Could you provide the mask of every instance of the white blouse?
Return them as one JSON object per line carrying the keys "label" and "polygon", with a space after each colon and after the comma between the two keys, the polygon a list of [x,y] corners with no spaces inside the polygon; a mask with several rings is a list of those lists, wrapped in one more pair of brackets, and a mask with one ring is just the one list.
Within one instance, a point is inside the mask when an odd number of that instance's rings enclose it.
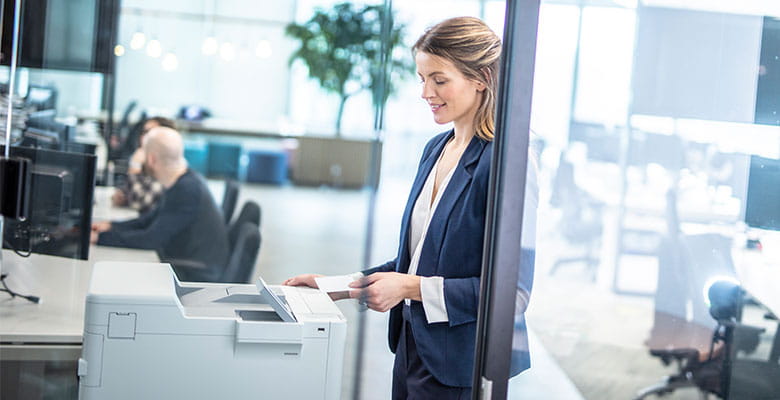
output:
{"label": "white blouse", "polygon": [[[437,167],[444,152],[443,150],[427,178],[421,192],[416,201],[411,216],[409,251],[412,256],[407,274],[416,275],[419,263],[420,256],[431,219],[444,192],[457,166],[453,167],[441,183],[435,198],[431,202]],[[422,302],[428,323],[449,322],[444,296],[444,278],[439,276],[421,277],[420,284]],[[361,271],[349,275],[354,281],[364,276]],[[406,305],[410,305],[410,299],[404,299]]]}
{"label": "white blouse", "polygon": [[[422,248],[426,238],[430,222],[435,212],[439,202],[457,166],[453,167],[442,181],[434,199],[432,199],[437,167],[441,159],[441,155],[434,165],[426,180],[421,192],[416,201],[411,216],[409,250],[411,258],[408,274],[415,275],[418,269]],[[444,278],[439,276],[421,278],[420,287],[423,306],[428,323],[447,322],[448,318],[444,296]],[[409,304],[410,300],[406,298],[405,303]]]}

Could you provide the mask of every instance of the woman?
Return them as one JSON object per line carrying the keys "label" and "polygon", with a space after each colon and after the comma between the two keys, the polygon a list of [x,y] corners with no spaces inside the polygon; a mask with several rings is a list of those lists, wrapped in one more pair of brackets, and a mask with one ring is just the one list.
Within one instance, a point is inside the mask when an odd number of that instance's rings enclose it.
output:
{"label": "woman", "polygon": [[[435,121],[440,124],[453,123],[453,129],[436,136],[426,145],[403,217],[398,255],[393,261],[361,272],[364,276],[351,284],[350,297],[358,298],[370,308],[381,312],[390,311],[389,328],[389,343],[396,356],[393,372],[393,399],[470,398],[488,186],[494,128],[494,114],[501,43],[499,38],[478,18],[462,17],[445,20],[426,31],[413,47],[423,98],[431,109]],[[315,275],[307,274],[288,279],[284,284],[316,287]],[[527,353],[520,368],[527,368]]]}

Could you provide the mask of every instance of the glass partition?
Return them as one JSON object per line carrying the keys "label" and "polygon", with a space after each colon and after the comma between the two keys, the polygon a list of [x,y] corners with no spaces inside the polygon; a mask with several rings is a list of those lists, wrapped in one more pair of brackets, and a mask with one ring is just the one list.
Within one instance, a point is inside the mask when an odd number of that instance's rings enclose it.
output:
{"label": "glass partition", "polygon": [[[241,1],[93,1],[25,0],[4,2],[6,23],[18,11],[22,19],[21,40],[12,41],[3,22],[4,94],[12,75],[16,82],[11,145],[71,152],[90,152],[96,171],[92,225],[90,256],[82,262],[33,253],[28,259],[4,249],[3,270],[10,288],[42,298],[39,309],[19,297],[2,299],[1,398],[77,398],[80,373],[83,381],[91,382],[78,358],[88,359],[93,336],[84,337],[85,299],[94,262],[170,262],[180,280],[236,284],[226,291],[251,290],[259,277],[280,292],[280,283],[302,273],[345,275],[367,268],[377,188],[384,168],[381,111],[393,88],[413,78],[407,43],[413,33],[400,16],[395,26],[389,5],[383,2],[287,1],[270,4]],[[342,344],[334,337],[330,372],[326,392],[333,398],[356,397],[358,343],[362,336],[361,313],[355,300],[337,302],[330,315],[343,314],[346,327]],[[147,149],[146,137],[160,136],[155,126],[172,127],[181,134],[179,149],[187,165],[175,179],[166,178],[164,157]],[[6,54],[15,45],[22,55],[13,75]],[[188,293],[178,293],[184,310],[198,304]],[[22,333],[30,320],[40,329],[31,334]],[[47,268],[58,268],[48,285]],[[354,23],[350,32],[340,23],[346,19]],[[176,193],[184,179],[190,190]],[[389,166],[398,156],[389,154]]]}
{"label": "glass partition", "polygon": [[[95,261],[170,262],[181,276],[231,284],[229,291],[252,290],[258,277],[273,287],[298,274],[348,275],[395,258],[404,209],[426,142],[449,127],[435,124],[421,95],[410,48],[426,28],[451,16],[482,17],[494,32],[504,32],[507,2],[494,0],[341,2],[328,0],[261,2],[204,0],[156,2],[145,0],[106,1],[22,0],[4,2],[1,67],[3,146],[88,155],[90,173],[50,173],[41,165],[32,173],[56,178],[55,195],[30,204],[66,204],[76,187],[94,186],[91,226],[87,261],[34,253],[25,258],[24,235],[3,243],[2,282],[18,295],[40,297],[40,303],[2,293],[0,308],[0,398],[78,398],[79,357],[88,357],[95,336],[84,337],[86,296]],[[780,151],[778,54],[780,9],[770,1],[586,0],[540,2],[529,129],[528,145],[523,216],[503,222],[523,239],[496,247],[495,257],[521,255],[511,274],[492,269],[496,279],[526,285],[504,301],[526,314],[510,324],[516,332],[505,349],[509,361],[507,398],[613,399],[648,398],[663,394],[682,399],[708,394],[733,399],[778,394],[778,251],[776,203]],[[335,373],[337,398],[391,398],[393,356],[387,345],[388,315],[366,310],[354,300],[342,300],[332,312],[345,316],[343,364]],[[158,172],[159,159],[139,152],[153,126],[171,124],[181,135],[180,151],[201,196],[176,196],[181,225],[210,220],[205,230],[171,246],[146,231],[133,239],[104,233],[124,225],[120,221],[151,215],[165,203],[176,180]],[[239,276],[206,276],[199,269],[208,264],[242,266]],[[209,211],[183,211],[193,198],[202,198]],[[519,187],[495,185],[496,192],[518,199]],[[20,38],[13,40],[13,15],[20,15]],[[184,289],[182,308],[199,303]],[[530,355],[530,369],[516,375],[523,357]],[[257,314],[240,310],[244,320],[259,324]],[[503,154],[504,159],[521,159],[516,148]],[[17,63],[10,65],[13,45],[19,49]],[[79,186],[68,180],[93,175]],[[115,321],[128,322],[127,309]]]}
{"label": "glass partition", "polygon": [[672,398],[769,398],[777,396],[778,348],[777,296],[766,288],[779,282],[773,248],[776,237],[772,208],[764,208],[774,195],[780,134],[777,117],[777,7],[771,2],[639,1],[543,1],[540,8],[531,126],[540,143],[538,228],[534,288],[527,314],[532,368],[510,380],[508,398],[613,399],[624,398],[649,399],[666,395]]}

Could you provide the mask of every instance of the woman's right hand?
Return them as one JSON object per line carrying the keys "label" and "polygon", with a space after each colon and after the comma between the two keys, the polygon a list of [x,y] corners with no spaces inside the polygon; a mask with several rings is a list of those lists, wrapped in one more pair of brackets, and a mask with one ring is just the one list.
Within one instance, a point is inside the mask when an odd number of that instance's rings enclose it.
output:
{"label": "woman's right hand", "polygon": [[305,286],[313,288],[318,288],[315,278],[325,276],[320,274],[303,274],[288,279],[283,282],[283,285],[290,286]]}

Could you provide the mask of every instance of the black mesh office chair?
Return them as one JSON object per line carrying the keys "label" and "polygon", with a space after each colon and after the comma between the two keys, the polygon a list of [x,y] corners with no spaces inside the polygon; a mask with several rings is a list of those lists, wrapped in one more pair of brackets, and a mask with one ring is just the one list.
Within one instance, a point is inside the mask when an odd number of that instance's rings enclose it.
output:
{"label": "black mesh office chair", "polygon": [[232,254],[219,282],[232,283],[249,283],[251,279],[254,268],[258,255],[261,242],[261,236],[258,226],[251,222],[243,222],[238,228],[238,234],[235,244],[232,248]]}
{"label": "black mesh office chair", "polygon": [[240,187],[237,181],[231,179],[225,180],[225,187],[222,202],[222,210],[224,218],[225,224],[229,224],[235,209],[237,203],[239,192]]}
{"label": "black mesh office chair", "polygon": [[[737,351],[749,353],[756,349],[757,337],[764,330],[747,326],[740,326],[739,333],[740,341],[725,337],[722,316],[728,310],[736,321],[739,317],[739,308],[725,310],[726,298],[725,294],[713,302],[713,288],[733,280],[734,271],[730,253],[731,238],[715,234],[702,234],[698,235],[670,234],[663,242],[659,256],[659,270],[658,287],[655,300],[655,317],[650,336],[645,343],[649,347],[651,355],[660,359],[664,365],[677,364],[677,372],[663,378],[660,382],[639,391],[635,399],[639,400],[654,396],[665,396],[681,388],[697,388],[704,400],[711,394],[727,399],[728,388],[724,388],[732,378],[723,374],[730,364],[732,355]],[[723,277],[722,281],[712,284],[712,277]],[[704,295],[709,289],[710,296],[708,305]]]}
{"label": "black mesh office chair", "polygon": [[724,354],[720,376],[716,386],[712,391],[721,397],[730,400],[773,400],[780,399],[780,363],[771,356],[767,359],[751,359],[738,357],[740,352],[751,353],[757,346],[759,342],[758,336],[765,330],[740,323],[745,294],[737,283],[725,279],[712,284],[708,291],[708,297],[710,301],[710,313],[717,322],[717,326],[713,337],[713,344],[722,344],[724,348]]}
{"label": "black mesh office chair", "polygon": [[[703,293],[709,275],[734,276],[733,266],[729,255],[722,252],[730,250],[730,241],[723,236],[710,234],[700,235],[687,235],[671,232],[662,242],[658,252],[659,265],[657,289],[655,295],[653,326],[645,343],[651,356],[659,358],[664,365],[676,364],[677,372],[665,377],[660,382],[640,390],[634,399],[638,400],[653,396],[667,395],[681,388],[715,387],[719,377],[723,352],[722,345],[712,346],[712,336],[715,324],[710,317]],[[702,390],[702,397],[706,396],[707,391]]]}
{"label": "black mesh office chair", "polygon": [[245,202],[237,217],[228,227],[228,242],[232,249],[238,238],[241,225],[246,222],[251,222],[260,228],[261,222],[261,209],[258,203],[250,200]]}
{"label": "black mesh office chair", "polygon": [[165,260],[172,265],[177,276],[181,281],[200,282],[241,283],[250,283],[255,264],[258,256],[261,243],[261,236],[258,226],[252,222],[234,223],[235,240],[230,245],[230,253],[225,267],[221,272],[209,270],[202,262],[192,260],[174,259]]}

